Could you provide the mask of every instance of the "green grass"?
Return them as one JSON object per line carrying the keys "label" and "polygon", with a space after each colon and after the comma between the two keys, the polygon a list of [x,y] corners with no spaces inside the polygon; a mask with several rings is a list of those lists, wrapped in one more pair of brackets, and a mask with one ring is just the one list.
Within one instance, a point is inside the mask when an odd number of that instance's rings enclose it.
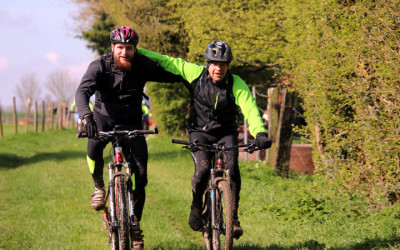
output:
{"label": "green grass", "polygon": [[[0,141],[0,249],[108,249],[106,232],[102,224],[102,213],[93,211],[90,207],[90,196],[93,191],[92,180],[85,162],[86,148],[86,139],[76,139],[74,130],[63,130],[36,134],[32,133],[5,136]],[[259,163],[241,163],[242,187],[239,217],[245,233],[241,239],[234,242],[234,249],[400,249],[400,206],[384,207],[379,211],[371,210],[360,195],[345,192],[317,176],[296,175],[289,179],[278,178],[271,169]],[[190,231],[188,223],[191,199],[191,176],[193,172],[193,163],[189,152],[169,142],[171,138],[160,138],[156,136],[149,136],[148,141],[150,156],[146,204],[141,225],[144,231],[146,249],[203,249],[201,233]]]}

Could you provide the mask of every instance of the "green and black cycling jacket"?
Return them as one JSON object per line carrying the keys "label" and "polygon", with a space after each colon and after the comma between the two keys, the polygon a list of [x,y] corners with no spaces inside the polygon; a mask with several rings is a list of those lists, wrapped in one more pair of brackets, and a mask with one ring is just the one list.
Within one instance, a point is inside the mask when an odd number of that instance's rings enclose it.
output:
{"label": "green and black cycling jacket", "polygon": [[236,115],[236,105],[239,106],[245,118],[249,125],[249,131],[254,137],[260,132],[266,132],[264,125],[255,101],[246,83],[238,76],[230,73],[221,83],[214,83],[208,75],[207,67],[187,62],[182,59],[159,54],[155,52],[140,48],[138,53],[152,59],[167,71],[181,76],[191,84],[188,86],[192,96],[188,125],[190,131],[203,131],[208,133],[219,132],[232,132],[237,130]]}

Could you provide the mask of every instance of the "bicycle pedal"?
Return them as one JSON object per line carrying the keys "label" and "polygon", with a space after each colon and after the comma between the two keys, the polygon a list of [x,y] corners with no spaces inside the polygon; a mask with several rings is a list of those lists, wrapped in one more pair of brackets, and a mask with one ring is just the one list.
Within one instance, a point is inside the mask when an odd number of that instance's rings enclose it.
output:
{"label": "bicycle pedal", "polygon": [[109,216],[108,211],[106,206],[103,211],[103,224],[105,228],[109,231],[110,227],[110,225]]}

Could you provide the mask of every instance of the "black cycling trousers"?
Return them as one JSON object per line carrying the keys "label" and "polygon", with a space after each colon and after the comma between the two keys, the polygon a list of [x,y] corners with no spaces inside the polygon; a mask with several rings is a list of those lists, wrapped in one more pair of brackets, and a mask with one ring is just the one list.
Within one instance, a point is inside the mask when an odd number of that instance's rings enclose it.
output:
{"label": "black cycling trousers", "polygon": [[[132,169],[132,173],[135,173],[134,190],[133,192],[134,196],[134,214],[140,221],[145,201],[145,187],[148,181],[147,176],[147,165],[148,157],[147,144],[144,136],[140,136],[133,139],[127,139],[120,145],[123,149],[123,153],[130,165]],[[95,168],[92,175],[94,182],[96,188],[104,187],[103,173],[104,165],[103,153],[104,149],[109,142],[104,140],[88,139],[88,155],[90,159],[95,161]]]}
{"label": "black cycling trousers", "polygon": [[[195,167],[195,171],[192,180],[193,201],[194,205],[199,206],[202,202],[202,197],[205,190],[206,190],[210,173],[211,162],[213,159],[214,153],[207,152],[198,150],[198,151],[192,153],[192,155]],[[241,180],[238,162],[238,150],[232,150],[223,153],[224,157],[224,167],[230,170],[231,188],[232,188],[235,207],[234,214],[235,219],[237,219],[237,212],[240,196],[241,184]],[[211,144],[221,142],[225,142],[225,146],[230,146],[237,145],[238,138],[237,133],[232,133],[224,135],[212,135],[201,132],[190,132],[190,141],[192,142],[196,139],[202,144]]]}

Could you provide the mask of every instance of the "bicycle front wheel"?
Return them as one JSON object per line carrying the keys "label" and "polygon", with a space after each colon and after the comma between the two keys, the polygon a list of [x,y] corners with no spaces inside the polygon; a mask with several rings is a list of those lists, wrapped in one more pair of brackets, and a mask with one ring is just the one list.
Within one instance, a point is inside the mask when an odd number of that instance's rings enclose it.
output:
{"label": "bicycle front wheel", "polygon": [[127,211],[127,193],[126,182],[125,177],[120,175],[115,177],[115,197],[116,211],[118,226],[118,231],[119,249],[121,250],[126,249],[130,249],[129,234],[129,227]]}
{"label": "bicycle front wheel", "polygon": [[225,180],[218,181],[218,187],[216,193],[216,221],[219,223],[218,232],[212,234],[217,238],[213,238],[213,249],[220,249],[220,235],[221,233],[225,234],[224,249],[227,250],[231,250],[233,246],[233,206],[234,208],[232,193],[229,183]]}

